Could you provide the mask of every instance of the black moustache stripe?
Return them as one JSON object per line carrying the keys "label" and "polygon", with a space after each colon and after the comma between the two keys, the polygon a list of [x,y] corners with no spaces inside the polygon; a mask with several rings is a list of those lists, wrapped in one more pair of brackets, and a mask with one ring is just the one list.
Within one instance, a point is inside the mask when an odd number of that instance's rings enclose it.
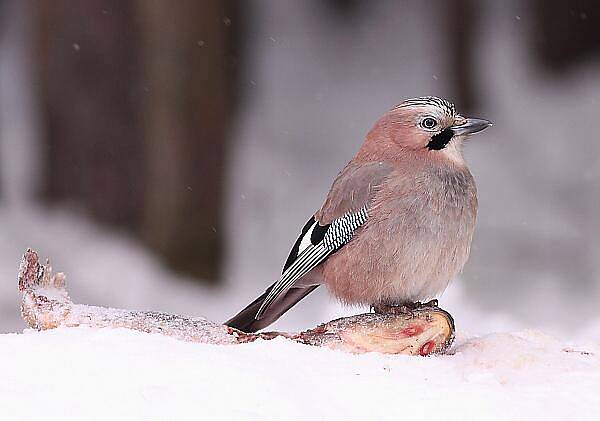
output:
{"label": "black moustache stripe", "polygon": [[449,127],[438,134],[434,135],[425,147],[431,150],[439,150],[444,149],[451,140],[453,136],[453,132]]}

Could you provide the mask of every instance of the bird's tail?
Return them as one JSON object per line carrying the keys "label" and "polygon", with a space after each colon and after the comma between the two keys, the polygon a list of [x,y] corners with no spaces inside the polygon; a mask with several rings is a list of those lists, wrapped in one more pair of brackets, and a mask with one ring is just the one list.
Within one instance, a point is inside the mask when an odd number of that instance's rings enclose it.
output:
{"label": "bird's tail", "polygon": [[273,287],[273,284],[263,294],[242,310],[235,316],[224,324],[247,333],[255,332],[264,328],[275,322],[281,316],[302,299],[319,286],[315,285],[303,287],[290,288],[285,295],[280,298],[268,307],[259,320],[255,318],[261,305]]}

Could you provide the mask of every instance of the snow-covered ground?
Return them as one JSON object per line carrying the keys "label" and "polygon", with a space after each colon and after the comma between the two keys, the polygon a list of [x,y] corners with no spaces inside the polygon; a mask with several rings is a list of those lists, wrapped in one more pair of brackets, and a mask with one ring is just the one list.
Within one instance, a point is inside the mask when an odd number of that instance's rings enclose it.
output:
{"label": "snow-covered ground", "polygon": [[526,420],[598,419],[600,415],[600,348],[585,348],[590,354],[582,354],[580,348],[570,348],[543,334],[531,331],[458,340],[453,355],[426,357],[384,356],[377,354],[354,355],[292,343],[283,339],[231,346],[216,346],[180,342],[170,338],[124,330],[76,328],[34,333],[0,335],[0,406],[3,420],[21,420],[317,420]]}

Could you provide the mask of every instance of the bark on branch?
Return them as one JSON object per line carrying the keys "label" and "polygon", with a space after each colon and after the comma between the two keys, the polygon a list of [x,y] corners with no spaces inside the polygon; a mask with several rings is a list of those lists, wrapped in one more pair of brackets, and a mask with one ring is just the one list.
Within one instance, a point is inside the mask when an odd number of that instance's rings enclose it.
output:
{"label": "bark on branch", "polygon": [[389,314],[368,313],[337,319],[300,333],[289,333],[273,332],[249,334],[200,317],[189,317],[158,312],[143,312],[75,304],[71,300],[65,288],[65,275],[61,273],[53,274],[49,262],[41,264],[35,251],[28,249],[23,257],[19,271],[19,289],[23,294],[21,313],[29,327],[39,330],[67,327],[85,326],[97,328],[126,328],[149,333],[157,333],[187,341],[211,344],[237,344],[251,342],[258,339],[268,339],[283,337],[303,344],[326,347],[352,353],[377,352],[389,354],[424,355],[443,352],[449,347],[454,337],[454,324],[451,316],[445,311],[436,307],[423,307],[409,313]]}

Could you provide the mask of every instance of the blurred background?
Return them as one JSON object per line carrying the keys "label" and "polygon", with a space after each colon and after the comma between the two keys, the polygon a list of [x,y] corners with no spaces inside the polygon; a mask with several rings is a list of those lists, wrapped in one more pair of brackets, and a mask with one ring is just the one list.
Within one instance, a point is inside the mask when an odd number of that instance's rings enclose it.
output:
{"label": "blurred background", "polygon": [[[225,320],[261,293],[277,276],[291,246],[307,218],[319,208],[337,172],[349,160],[378,116],[407,97],[434,95],[451,99],[462,113],[494,120],[495,126],[467,145],[466,156],[479,187],[480,211],[471,257],[463,274],[447,290],[440,303],[454,314],[460,332],[483,333],[498,329],[533,328],[568,337],[600,340],[600,139],[600,3],[594,0],[380,1],[352,0],[261,1],[71,0],[36,1],[0,0],[0,332],[20,331],[25,325],[20,321],[16,274],[21,253],[29,246],[52,258],[55,268],[67,273],[71,297],[77,302],[117,307],[159,310]],[[318,289],[273,327],[280,329],[301,329],[330,318],[363,309],[343,308]]]}

